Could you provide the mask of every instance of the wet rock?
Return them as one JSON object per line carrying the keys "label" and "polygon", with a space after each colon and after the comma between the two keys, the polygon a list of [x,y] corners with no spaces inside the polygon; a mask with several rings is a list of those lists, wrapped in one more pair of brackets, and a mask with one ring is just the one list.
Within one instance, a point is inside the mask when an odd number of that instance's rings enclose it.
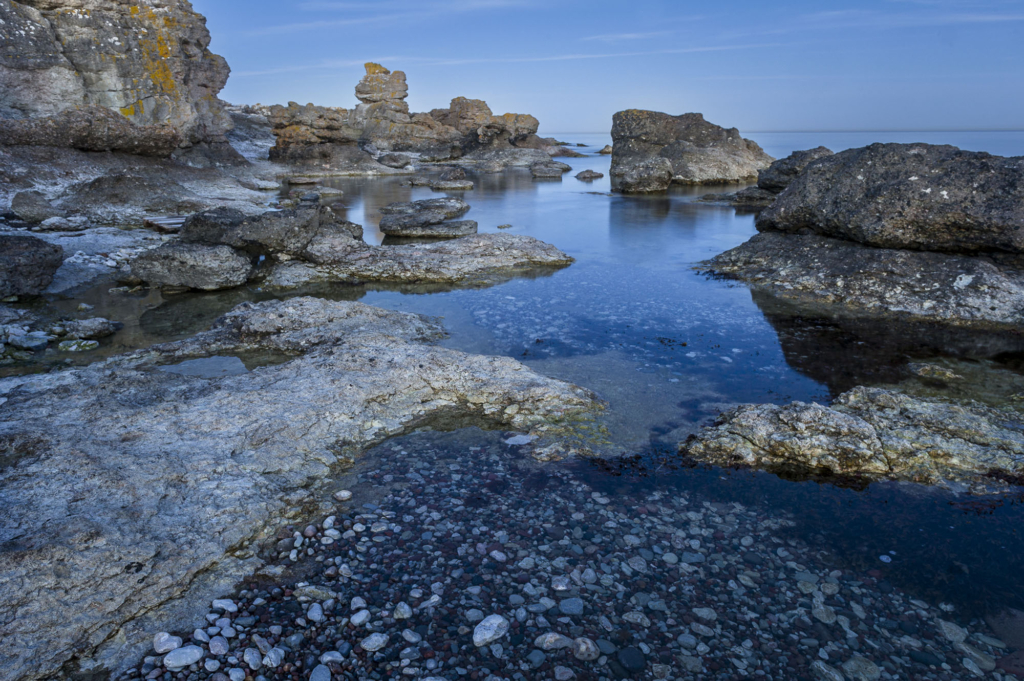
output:
{"label": "wet rock", "polygon": [[607,145],[601,149],[598,153],[604,155],[610,155],[613,153],[613,149],[612,145]]}
{"label": "wet rock", "polygon": [[394,203],[380,209],[383,216],[379,224],[380,230],[385,234],[393,236],[416,237],[448,237],[463,236],[476,233],[478,224],[473,221],[450,221],[465,214],[470,209],[470,205],[460,199],[448,197],[410,202]]}
{"label": "wet rock", "polygon": [[704,263],[710,271],[744,281],[781,299],[820,309],[827,314],[841,310],[860,316],[931,320],[960,325],[1019,327],[1024,321],[1024,265],[1018,256],[990,254],[986,258],[905,250],[874,248],[843,240],[811,235],[793,235],[767,232],[755,236],[744,244]]}
{"label": "wet rock", "polygon": [[611,174],[613,190],[625,192],[645,192],[662,191],[672,182],[684,184],[723,184],[756,180],[759,171],[768,167],[774,159],[763,152],[757,144],[741,137],[738,130],[723,128],[705,121],[701,114],[691,113],[675,116],[651,111],[627,110],[614,114],[612,130],[613,146]]}
{"label": "wet rock", "polygon": [[546,161],[539,163],[535,163],[530,166],[531,176],[538,179],[549,178],[561,178],[564,173],[572,169],[570,165],[552,161]]}
{"label": "wet rock", "polygon": [[639,649],[632,646],[618,650],[617,659],[624,669],[631,673],[637,673],[643,671],[646,666],[646,659]]}
{"label": "wet rock", "polygon": [[143,253],[134,259],[130,265],[132,275],[152,286],[167,287],[182,287],[210,291],[236,287],[245,283],[254,269],[249,258],[228,246],[210,246],[192,243],[168,243],[157,248]]}
{"label": "wet rock", "polygon": [[598,659],[602,653],[597,644],[589,638],[582,637],[574,640],[572,648],[574,657],[582,661],[592,661]]}
{"label": "wet rock", "polygon": [[33,236],[9,234],[0,234],[0,298],[22,295],[38,295],[50,285],[57,271],[63,263],[63,248],[49,243]]}
{"label": "wet rock", "polygon": [[793,464],[808,469],[826,469],[836,474],[856,474],[870,477],[936,483],[955,481],[980,484],[992,469],[1019,476],[1024,468],[1024,437],[1010,423],[1020,415],[972,403],[962,404],[923,399],[885,389],[859,387],[838,397],[831,407],[795,402],[788,405],[747,405],[724,413],[715,427],[706,428],[680,448],[697,459],[724,465],[742,464],[761,467]]}
{"label": "wet rock", "polygon": [[[295,508],[310,505],[333,487],[331,474],[363,448],[438,420],[467,418],[521,432],[597,407],[590,392],[541,376],[510,359],[469,355],[426,343],[444,333],[436,323],[418,316],[349,303],[299,298],[240,306],[204,334],[80,369],[2,379],[0,393],[5,399],[0,439],[33,443],[21,460],[0,470],[0,521],[34,537],[0,553],[0,657],[9,678],[52,675],[71,658],[83,669],[96,660],[123,668],[151,648],[154,621],[164,622],[163,631],[192,625],[208,613],[210,600],[230,592],[236,582],[261,566],[258,557],[241,549],[269,536]],[[156,366],[191,358],[244,352],[293,355],[291,360],[242,375],[208,379],[152,370]],[[114,611],[89,606],[97,600],[120,603]],[[47,638],[45,650],[33,645],[43,633]],[[66,522],[73,505],[76,523]]]}
{"label": "wet rock", "polygon": [[201,647],[194,645],[189,645],[174,649],[165,656],[163,662],[165,667],[171,670],[179,670],[197,662],[203,658],[204,652]]}
{"label": "wet rock", "polygon": [[90,340],[104,338],[113,335],[125,326],[121,323],[108,320],[104,318],[89,318],[91,319],[69,321],[64,323],[63,326],[67,335],[72,338]]}
{"label": "wet rock", "polygon": [[975,253],[987,251],[1024,252],[1024,158],[1005,158],[978,152],[966,152],[955,147],[920,144],[876,144],[817,159],[796,177],[772,207],[757,216],[758,230],[797,233],[810,231],[823,236],[840,238],[879,248],[922,250],[955,253]]}
{"label": "wet rock", "polygon": [[435,282],[453,283],[481,277],[502,276],[531,268],[564,266],[574,262],[572,258],[550,245],[530,237],[508,234],[477,234],[449,241],[412,246],[371,247],[362,243],[343,249],[325,249],[312,259],[316,264],[293,262],[277,264],[264,279],[267,286],[291,287],[315,281],[340,281],[363,280],[406,282],[412,283]]}
{"label": "wet rock", "polygon": [[589,169],[581,172],[576,175],[576,179],[583,181],[592,181],[603,178],[604,174]]}
{"label": "wet rock", "polygon": [[780,193],[811,163],[819,159],[830,156],[834,153],[825,147],[820,146],[813,149],[794,152],[788,157],[774,161],[768,168],[759,170],[757,184],[758,188],[776,195]]}
{"label": "wet rock", "polygon": [[40,191],[23,191],[14,195],[11,204],[11,210],[19,219],[30,224],[37,224],[56,217],[64,217],[64,213],[52,205]]}

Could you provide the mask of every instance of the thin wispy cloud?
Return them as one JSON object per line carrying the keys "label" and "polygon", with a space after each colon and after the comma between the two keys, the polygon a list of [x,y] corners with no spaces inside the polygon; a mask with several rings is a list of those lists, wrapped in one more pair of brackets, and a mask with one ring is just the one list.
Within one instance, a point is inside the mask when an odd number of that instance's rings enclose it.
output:
{"label": "thin wispy cloud", "polygon": [[803,23],[818,28],[861,28],[888,29],[1015,22],[1024,21],[1024,12],[1009,13],[962,12],[937,14],[931,13],[903,13],[899,14],[854,10],[842,10],[810,14],[802,17]]}
{"label": "thin wispy cloud", "polygon": [[672,31],[659,31],[655,32],[606,34],[590,36],[579,39],[583,41],[595,41],[611,43],[614,42],[639,40],[643,40],[672,34]]}

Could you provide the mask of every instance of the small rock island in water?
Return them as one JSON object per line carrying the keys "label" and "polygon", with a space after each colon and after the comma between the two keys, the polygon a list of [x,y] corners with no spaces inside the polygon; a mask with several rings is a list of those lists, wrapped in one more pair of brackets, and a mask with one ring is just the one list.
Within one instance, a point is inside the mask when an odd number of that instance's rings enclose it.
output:
{"label": "small rock island in water", "polygon": [[[665,33],[582,33],[536,14],[525,29],[507,2],[444,8],[385,2],[394,22],[424,21],[424,29],[380,33],[362,3],[300,3],[296,8],[224,2],[247,16],[231,39],[250,48],[267,39],[326,56],[322,64],[236,74],[253,91],[309,94],[307,72],[317,72],[316,104],[230,104],[220,99],[232,74],[201,14],[224,10],[199,0],[0,0],[0,680],[204,681],[758,679],[892,680],[1024,679],[1024,539],[1024,156],[992,153],[1013,147],[1012,135],[981,150],[956,147],[957,134],[743,133],[692,112],[677,114],[616,106],[683,100],[669,71],[646,97],[640,72],[550,81],[550,65],[702,53],[702,49],[575,51],[507,58],[466,43],[449,59],[450,35],[502,26],[521,43],[552,25],[573,45],[661,39]],[[437,56],[406,58],[413,79],[373,61],[338,88],[339,54],[363,50],[362,30],[377,36],[373,53],[399,54],[429,34]],[[561,133],[541,115],[502,113],[462,93],[549,115],[561,125],[605,112],[590,133]],[[736,120],[785,120],[772,102],[749,100]],[[709,111],[746,95],[724,78]],[[293,23],[294,17],[321,10],[363,18]],[[334,40],[302,45],[302,32],[327,27]],[[594,9],[617,32],[632,8],[611,17]],[[485,26],[474,13],[511,12]],[[416,114],[409,101],[443,104]]]}

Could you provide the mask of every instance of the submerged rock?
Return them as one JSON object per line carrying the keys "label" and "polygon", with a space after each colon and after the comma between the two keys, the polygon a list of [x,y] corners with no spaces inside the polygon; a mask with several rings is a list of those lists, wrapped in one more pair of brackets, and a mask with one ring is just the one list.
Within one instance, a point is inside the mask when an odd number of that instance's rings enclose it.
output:
{"label": "submerged rock", "polygon": [[966,152],[955,147],[920,144],[875,144],[818,159],[796,176],[772,206],[757,217],[758,230],[794,233],[810,232],[882,248],[923,250],[966,254],[993,251],[1024,253],[1024,157],[1006,158],[978,152]]}
{"label": "submerged rock", "polygon": [[726,129],[708,122],[698,112],[676,116],[652,111],[628,110],[614,114],[612,130],[613,146],[611,173],[614,190],[626,192],[663,191],[668,185],[664,180],[664,170],[670,170],[670,182],[685,184],[725,184],[756,180],[759,171],[769,166],[774,159],[766,154],[755,142],[742,138],[737,129]]}
{"label": "submerged rock", "polygon": [[839,474],[934,483],[949,481],[973,484],[984,490],[987,475],[994,471],[1016,477],[1024,475],[1024,437],[1018,424],[1022,415],[1015,411],[996,409],[975,403],[960,404],[919,398],[886,389],[858,387],[838,397],[831,407],[800,402],[780,406],[771,404],[741,406],[722,415],[715,427],[706,428],[681,446],[681,450],[697,459],[721,465],[743,464],[760,467],[793,466]]}
{"label": "submerged rock", "polygon": [[177,288],[188,288],[210,291],[236,287],[245,283],[254,269],[249,258],[227,245],[212,246],[200,244],[174,242],[142,253],[130,263],[131,275],[153,286]]}
{"label": "submerged rock", "polygon": [[50,284],[55,274],[63,263],[63,248],[32,236],[24,235],[0,234],[0,298],[22,295],[37,295],[43,292]]}
{"label": "submerged rock", "polygon": [[[540,375],[511,359],[471,355],[427,344],[444,333],[438,323],[419,316],[349,303],[300,298],[240,306],[198,336],[80,369],[0,380],[4,417],[0,422],[5,464],[0,470],[0,527],[4,527],[0,566],[0,651],[4,679],[40,678],[64,672],[118,674],[151,649],[154,631],[191,630],[209,611],[209,604],[262,565],[254,549],[294,513],[305,513],[337,488],[331,478],[351,456],[387,438],[422,427],[471,421],[524,432],[597,408],[590,392]],[[152,370],[157,364],[248,351],[286,353],[292,360],[240,375],[209,379]]]}
{"label": "submerged rock", "polygon": [[555,247],[531,237],[508,234],[478,234],[443,242],[414,245],[372,247],[360,242],[344,249],[325,249],[309,262],[285,262],[273,267],[264,280],[265,286],[286,288],[319,281],[374,281],[416,283],[457,283],[498,275],[513,274],[524,270],[543,267],[562,267],[572,263],[574,259]]}
{"label": "submerged rock", "polygon": [[1020,257],[1007,254],[978,257],[916,251],[874,248],[843,240],[811,235],[794,235],[767,231],[703,264],[709,271],[741,280],[784,299],[818,308],[842,309],[853,315],[931,320],[960,325],[1020,327],[1024,322],[1024,262]]}

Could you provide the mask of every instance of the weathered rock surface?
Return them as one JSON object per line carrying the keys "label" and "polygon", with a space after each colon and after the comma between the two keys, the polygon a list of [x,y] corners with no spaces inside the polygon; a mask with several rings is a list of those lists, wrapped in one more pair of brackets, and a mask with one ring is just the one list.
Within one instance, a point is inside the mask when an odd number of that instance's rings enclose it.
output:
{"label": "weathered rock surface", "polygon": [[811,235],[799,235],[765,232],[705,263],[709,271],[745,281],[786,300],[827,308],[842,308],[854,314],[883,317],[901,317],[965,325],[1020,327],[1024,322],[1024,264],[1019,256],[1001,254],[979,257],[917,251],[874,248],[843,240]]}
{"label": "weathered rock surface", "polygon": [[263,285],[273,287],[292,287],[315,281],[348,281],[357,280],[414,283],[456,283],[543,267],[562,267],[572,263],[573,259],[553,246],[527,236],[504,234],[478,234],[443,242],[415,245],[372,247],[362,242],[350,242],[347,248],[328,248],[307,256],[308,263],[292,262],[277,264],[267,275]]}
{"label": "weathered rock surface", "polygon": [[858,387],[838,397],[832,407],[796,402],[782,406],[770,404],[741,406],[722,415],[716,427],[706,428],[680,448],[697,459],[721,465],[741,464],[761,467],[788,466],[825,470],[837,474],[937,483],[945,481],[975,483],[983,489],[986,475],[996,470],[1016,477],[1024,473],[1024,434],[1020,426],[1022,414],[971,403],[962,404],[918,398],[886,389]]}
{"label": "weathered rock surface", "polygon": [[834,153],[823,145],[813,149],[797,151],[785,158],[774,161],[768,168],[759,171],[757,183],[758,188],[776,194],[780,193],[811,163],[821,158],[831,157]]}
{"label": "weathered rock surface", "polygon": [[66,334],[68,338],[90,340],[104,338],[112,335],[124,327],[123,323],[111,321],[107,319],[98,317],[81,320],[73,320],[63,324]]}
{"label": "weathered rock surface", "polygon": [[38,224],[55,217],[64,217],[64,213],[49,202],[41,192],[35,191],[23,191],[14,196],[11,203],[11,211],[20,219],[30,224]]}
{"label": "weathered rock surface", "polygon": [[0,234],[0,298],[21,295],[37,295],[47,288],[63,262],[63,249],[32,236],[20,235]]}
{"label": "weathered rock surface", "polygon": [[572,169],[570,165],[555,161],[549,159],[546,161],[532,164],[530,167],[532,177],[540,179],[547,178],[556,178],[561,179],[562,175]]}
{"label": "weathered rock surface", "polygon": [[598,153],[602,155],[611,155],[613,152],[613,146],[611,145],[607,145],[601,149]]}
{"label": "weathered rock surface", "polygon": [[724,184],[756,180],[758,171],[769,166],[774,159],[766,154],[756,143],[742,138],[737,129],[726,129],[708,122],[698,112],[675,116],[653,111],[628,110],[614,114],[612,130],[613,146],[611,173],[614,189],[625,192],[640,192],[661,191],[667,187],[663,178],[666,165],[656,160],[663,159],[669,162],[672,182],[683,184]]}
{"label": "weathered rock surface", "polygon": [[[3,679],[32,679],[79,671],[125,670],[151,647],[154,632],[204,626],[210,602],[260,566],[253,547],[286,520],[314,509],[332,474],[363,448],[422,426],[474,422],[525,432],[597,407],[592,393],[537,374],[512,359],[470,355],[424,343],[443,334],[438,324],[418,316],[347,303],[301,298],[243,306],[228,314],[208,333],[86,368],[0,380],[0,445],[5,464],[0,471],[0,668]],[[154,370],[157,363],[251,350],[297,354],[291,361],[235,376],[206,379]]]}
{"label": "weathered rock surface", "polygon": [[410,202],[393,203],[379,210],[384,215],[379,224],[380,231],[387,235],[410,237],[454,237],[475,234],[478,228],[476,221],[451,221],[469,211],[470,205],[460,199],[448,197]]}
{"label": "weathered rock surface", "polygon": [[983,153],[962,151],[955,147],[920,144],[878,144],[849,150],[814,161],[789,184],[777,201],[757,218],[758,230],[797,233],[807,231],[883,248],[897,248],[959,253],[975,253],[989,251],[1024,252],[1024,157],[1004,158]]}
{"label": "weathered rock surface", "polygon": [[128,222],[141,222],[148,214],[185,214],[206,208],[209,202],[180,184],[157,173],[137,173],[125,172],[106,175],[68,188],[66,197],[58,202],[60,208],[70,214],[84,216],[99,224],[124,224]]}
{"label": "weathered rock surface", "polygon": [[168,287],[182,287],[210,291],[231,288],[245,283],[254,269],[249,258],[227,245],[214,246],[191,243],[173,242],[145,252],[133,259],[130,266],[131,275],[153,286]]}
{"label": "weathered rock surface", "polygon": [[603,178],[605,174],[588,169],[579,173],[575,176],[577,180],[586,181],[592,181]]}
{"label": "weathered rock surface", "polygon": [[[115,149],[137,153],[167,153],[180,143],[222,142],[231,123],[217,97],[230,72],[224,59],[209,52],[210,37],[203,17],[194,11],[188,0],[147,0],[134,4],[108,0],[37,0],[0,2],[0,144],[43,144],[97,150]],[[98,117],[96,108],[114,113]],[[121,120],[137,125],[138,129],[123,126]]]}
{"label": "weathered rock surface", "polygon": [[[290,103],[287,107],[275,106],[269,108],[269,117],[277,143],[269,153],[272,161],[321,164],[328,158],[335,171],[388,173],[402,171],[414,160],[437,161],[456,159],[482,148],[510,153],[516,143],[535,135],[539,123],[532,116],[517,114],[494,115],[484,101],[456,97],[447,109],[436,109],[429,113],[411,113],[405,100],[408,93],[405,75],[402,71],[392,72],[378,64],[367,63],[365,76],[356,87],[356,95],[360,102],[354,109],[334,108]],[[394,152],[408,153],[407,162],[399,164]],[[339,147],[348,149],[343,155]]]}

